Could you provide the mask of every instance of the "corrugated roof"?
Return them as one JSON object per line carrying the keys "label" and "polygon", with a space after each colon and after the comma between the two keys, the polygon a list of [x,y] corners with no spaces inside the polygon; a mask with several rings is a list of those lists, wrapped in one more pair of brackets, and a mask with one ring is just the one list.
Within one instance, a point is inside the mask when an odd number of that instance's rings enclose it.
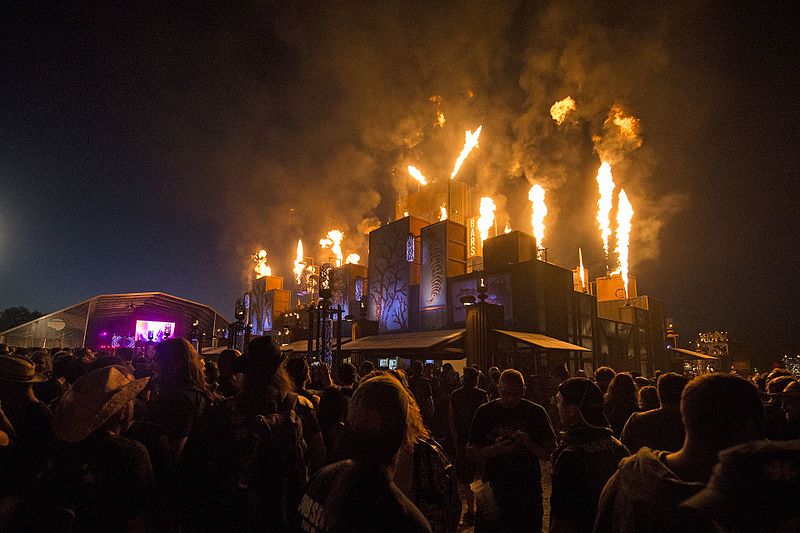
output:
{"label": "corrugated roof", "polygon": [[445,330],[405,333],[387,334],[364,337],[350,342],[342,348],[345,350],[352,351],[399,351],[422,350],[432,350],[464,337],[465,329],[455,329],[453,330]]}
{"label": "corrugated roof", "polygon": [[495,329],[494,331],[501,334],[514,338],[525,343],[541,347],[547,349],[581,351],[591,351],[589,349],[541,334],[526,332],[503,330]]}
{"label": "corrugated roof", "polygon": [[701,359],[718,360],[719,358],[698,352],[686,349],[678,348],[669,348],[670,350],[692,357]]}

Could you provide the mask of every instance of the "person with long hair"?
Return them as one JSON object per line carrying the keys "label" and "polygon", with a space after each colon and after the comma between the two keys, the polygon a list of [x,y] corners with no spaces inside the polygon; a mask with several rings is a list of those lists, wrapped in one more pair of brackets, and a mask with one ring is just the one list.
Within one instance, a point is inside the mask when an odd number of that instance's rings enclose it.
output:
{"label": "person with long hair", "polygon": [[613,431],[615,437],[619,438],[626,422],[631,414],[639,411],[637,392],[635,384],[631,375],[624,372],[620,372],[614,376],[609,385],[605,396],[604,413]]}
{"label": "person with long hair", "polygon": [[155,348],[154,355],[156,364],[155,393],[148,407],[146,418],[161,427],[168,439],[173,458],[179,457],[182,452],[194,425],[212,401],[213,396],[206,383],[202,361],[198,353],[188,340],[181,338],[172,338],[161,342]]}

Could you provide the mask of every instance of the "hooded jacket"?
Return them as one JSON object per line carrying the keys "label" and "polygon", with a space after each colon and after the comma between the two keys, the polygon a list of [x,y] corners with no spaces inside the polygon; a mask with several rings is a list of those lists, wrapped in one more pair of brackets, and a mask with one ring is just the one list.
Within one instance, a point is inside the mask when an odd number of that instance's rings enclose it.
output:
{"label": "hooded jacket", "polygon": [[680,479],[666,464],[665,457],[669,452],[655,451],[643,446],[637,453],[622,460],[617,471],[609,480],[601,493],[594,529],[594,533],[648,533],[665,532],[674,533],[672,526],[679,504],[701,490],[705,484],[698,482],[687,482]]}

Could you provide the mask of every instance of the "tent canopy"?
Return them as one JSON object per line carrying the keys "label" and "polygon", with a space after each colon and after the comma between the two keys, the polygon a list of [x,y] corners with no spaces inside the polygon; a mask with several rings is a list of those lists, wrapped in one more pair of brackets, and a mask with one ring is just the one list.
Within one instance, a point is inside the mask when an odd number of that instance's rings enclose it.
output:
{"label": "tent canopy", "polygon": [[589,349],[547,336],[542,334],[495,329],[494,331],[501,334],[515,339],[527,344],[537,346],[546,349],[562,350],[581,351],[589,352]]}
{"label": "tent canopy", "polygon": [[[303,353],[307,352],[308,348],[308,339],[302,339],[286,345],[280,346],[280,351],[292,351],[298,353]],[[342,344],[348,343],[350,341],[350,337],[342,337]],[[316,346],[317,344],[316,339],[312,339],[312,349],[316,350]],[[336,340],[334,339],[333,345],[336,346]]]}
{"label": "tent canopy", "polygon": [[397,351],[401,352],[424,351],[443,351],[456,352],[451,348],[446,348],[445,345],[461,339],[465,333],[464,329],[432,331],[376,335],[365,337],[352,341],[343,346],[342,350],[355,351]]}
{"label": "tent canopy", "polygon": [[718,360],[719,358],[698,352],[686,349],[678,348],[670,348],[670,350],[680,353],[684,355],[700,359],[714,360]]}

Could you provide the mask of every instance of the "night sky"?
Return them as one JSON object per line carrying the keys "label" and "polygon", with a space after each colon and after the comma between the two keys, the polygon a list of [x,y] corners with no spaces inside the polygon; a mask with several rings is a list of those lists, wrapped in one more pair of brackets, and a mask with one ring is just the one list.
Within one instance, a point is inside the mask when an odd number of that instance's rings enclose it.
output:
{"label": "night sky", "polygon": [[[249,254],[265,246],[274,272],[290,278],[292,253],[299,237],[309,246],[335,226],[345,231],[344,251],[366,254],[366,230],[390,219],[397,194],[415,188],[403,169],[413,163],[431,177],[445,179],[464,140],[464,131],[484,125],[479,147],[458,176],[498,202],[498,219],[530,232],[529,186],[535,180],[548,190],[547,245],[551,262],[575,269],[579,245],[592,278],[603,270],[602,244],[594,219],[603,125],[615,103],[640,121],[642,146],[614,151],[614,177],[630,196],[635,211],[630,265],[641,292],[664,300],[684,340],[705,329],[722,329],[755,343],[800,343],[798,216],[800,209],[800,119],[798,43],[789,2],[733,8],[730,3],[694,1],[659,7],[647,2],[446,2],[348,2],[136,3],[95,7],[32,7],[25,1],[3,16],[0,141],[0,309],[18,304],[49,313],[100,293],[162,291],[206,303],[229,317],[250,276]],[[559,128],[549,116],[550,105],[569,94],[577,101],[577,111]],[[437,109],[447,117],[443,128],[433,127]]]}

